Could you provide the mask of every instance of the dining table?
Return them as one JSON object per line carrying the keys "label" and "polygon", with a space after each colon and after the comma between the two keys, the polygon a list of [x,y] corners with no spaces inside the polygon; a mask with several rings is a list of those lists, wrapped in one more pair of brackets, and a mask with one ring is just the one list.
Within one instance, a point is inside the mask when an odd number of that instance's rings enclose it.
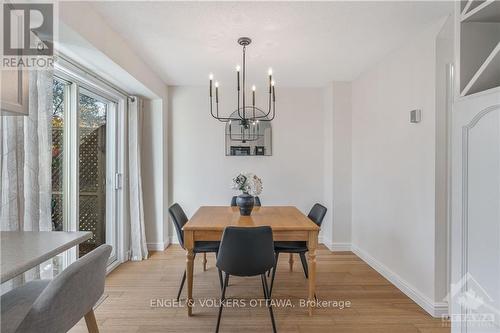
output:
{"label": "dining table", "polygon": [[0,231],[1,240],[0,245],[1,252],[0,273],[0,282],[3,283],[21,274],[59,254],[91,238],[92,232],[80,231],[71,232],[57,231]]}
{"label": "dining table", "polygon": [[312,315],[316,289],[316,250],[318,242],[319,227],[296,207],[292,206],[270,206],[254,207],[250,216],[244,216],[240,215],[239,207],[217,206],[201,206],[183,228],[185,249],[187,258],[186,264],[188,297],[186,303],[188,316],[193,316],[193,292],[194,244],[198,241],[220,241],[225,228],[229,226],[247,227],[270,226],[272,229],[274,241],[306,241],[308,249],[308,266],[309,270],[308,285],[308,307],[309,315]]}

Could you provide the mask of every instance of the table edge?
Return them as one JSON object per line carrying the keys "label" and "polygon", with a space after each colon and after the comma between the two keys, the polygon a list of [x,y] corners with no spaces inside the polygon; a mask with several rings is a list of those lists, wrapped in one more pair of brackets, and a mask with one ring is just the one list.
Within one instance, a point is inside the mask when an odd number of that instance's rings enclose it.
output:
{"label": "table edge", "polygon": [[[221,205],[207,205],[203,206],[200,206],[182,228],[183,231],[218,231],[223,232],[224,228],[209,226],[197,226],[193,227],[189,225],[194,216],[203,208],[231,208],[231,206]],[[275,231],[320,231],[320,227],[312,221],[309,221],[313,224],[309,227],[299,228],[296,229],[292,228],[292,229],[285,227],[270,227]],[[307,216],[295,206],[291,205],[281,205],[271,206],[273,205],[267,206],[267,205],[262,208],[270,207],[277,208],[294,208],[302,214],[307,218]],[[245,225],[240,227],[246,227]]]}
{"label": "table edge", "polygon": [[[92,235],[92,232],[85,231],[65,232],[62,233],[80,233],[81,235],[70,242],[66,243],[43,255],[35,259],[28,262],[24,265],[17,267],[10,272],[5,273],[3,272],[0,273],[0,283],[3,283],[25,272],[38,265],[62,252],[63,252],[76,245],[81,243],[86,240],[90,239]],[[6,233],[11,232],[24,232],[22,231],[1,231]],[[61,231],[52,231],[56,233]],[[45,231],[48,233],[51,231]]]}

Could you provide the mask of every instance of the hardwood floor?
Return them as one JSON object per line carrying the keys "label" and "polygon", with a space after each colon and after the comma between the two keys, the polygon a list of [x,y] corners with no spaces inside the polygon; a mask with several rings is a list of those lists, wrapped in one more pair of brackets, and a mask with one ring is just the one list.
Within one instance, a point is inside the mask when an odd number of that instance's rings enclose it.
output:
{"label": "hardwood floor", "polygon": [[[290,298],[295,307],[274,308],[278,332],[336,332],[349,333],[360,332],[383,333],[393,332],[418,333],[449,333],[450,329],[439,319],[434,319],[390,283],[351,252],[332,253],[322,245],[317,250],[317,295],[320,300],[351,301],[350,308],[327,308],[315,309],[313,317],[309,317],[306,308],[301,308],[298,300],[307,298],[307,283],[297,256],[295,260],[294,271],[289,271],[288,255],[280,257],[272,298],[279,299]],[[149,261],[129,262],[118,267],[107,277],[105,293],[106,297],[94,312],[101,332],[214,332],[217,316],[217,308],[200,307],[199,299],[218,299],[220,295],[219,279],[214,264],[214,254],[208,254],[207,272],[203,272],[202,255],[197,255],[195,263],[194,296],[196,301],[193,317],[187,318],[186,308],[164,307],[152,307],[150,302],[159,299],[168,300],[175,299],[185,265],[185,252],[178,246],[171,246],[164,252],[153,252]],[[266,307],[250,308],[249,299],[263,297],[260,278],[243,278],[231,277],[227,297],[246,300],[246,308],[224,308],[221,324],[221,332],[272,332],[271,323]],[[69,332],[87,332],[84,319]],[[180,299],[187,297],[185,287]]]}

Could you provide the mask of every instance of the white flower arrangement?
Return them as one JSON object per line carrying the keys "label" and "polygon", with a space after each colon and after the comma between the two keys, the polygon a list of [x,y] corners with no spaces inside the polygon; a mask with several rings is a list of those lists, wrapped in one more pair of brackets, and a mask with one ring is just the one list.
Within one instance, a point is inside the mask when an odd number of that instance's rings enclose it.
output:
{"label": "white flower arrangement", "polygon": [[233,178],[232,183],[232,189],[238,190],[255,196],[260,195],[263,189],[262,180],[254,174],[252,173],[241,172]]}

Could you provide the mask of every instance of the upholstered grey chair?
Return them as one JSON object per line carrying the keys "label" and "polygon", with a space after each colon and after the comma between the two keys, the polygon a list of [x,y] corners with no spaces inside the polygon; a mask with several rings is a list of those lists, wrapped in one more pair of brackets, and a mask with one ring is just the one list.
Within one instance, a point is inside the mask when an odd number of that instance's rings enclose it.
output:
{"label": "upholstered grey chair", "polygon": [[73,263],[52,280],[40,280],[32,281],[1,296],[1,333],[52,333],[67,332],[84,316],[89,332],[99,332],[93,311],[93,307],[102,295],[104,291],[105,272],[107,261],[111,252],[111,245],[102,245]]}

